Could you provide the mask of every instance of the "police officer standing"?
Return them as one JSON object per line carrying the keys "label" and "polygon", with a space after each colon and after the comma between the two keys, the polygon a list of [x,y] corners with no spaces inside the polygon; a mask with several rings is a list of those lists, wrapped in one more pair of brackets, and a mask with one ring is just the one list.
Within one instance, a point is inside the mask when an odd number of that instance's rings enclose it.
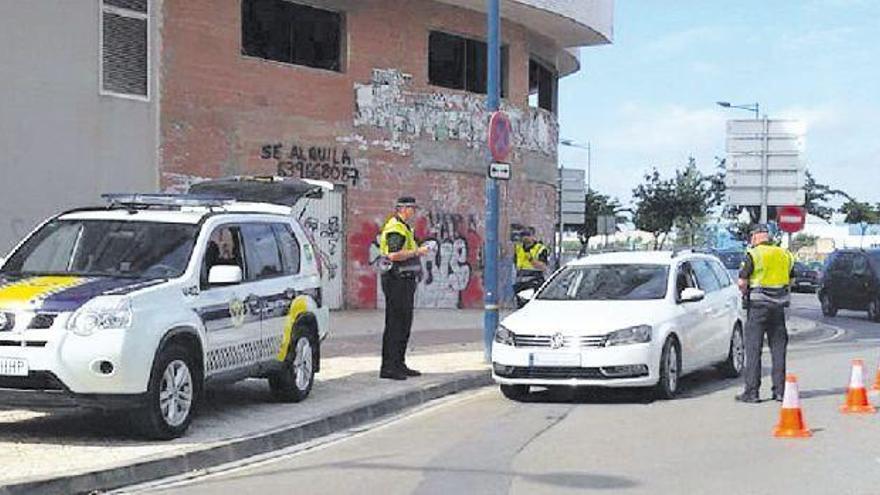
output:
{"label": "police officer standing", "polygon": [[[529,228],[522,233],[521,241],[514,243],[516,276],[514,287],[514,295],[525,289],[540,287],[544,281],[544,274],[548,261],[548,249],[542,242],[535,240],[534,228]],[[522,307],[526,301],[521,300],[517,297],[517,306]]]}
{"label": "police officer standing", "polygon": [[381,255],[385,257],[387,266],[381,277],[382,290],[385,297],[385,324],[383,336],[382,362],[380,372],[380,378],[399,380],[404,380],[408,377],[418,376],[422,373],[405,366],[405,353],[410,335],[413,316],[414,295],[416,290],[421,267],[420,257],[429,253],[430,249],[426,246],[419,247],[416,242],[413,231],[408,222],[415,216],[417,205],[414,197],[402,197],[398,199],[395,214],[388,219],[382,229],[379,242]]}
{"label": "police officer standing", "polygon": [[772,391],[774,400],[782,402],[786,369],[786,351],[788,340],[784,309],[790,302],[790,278],[794,263],[793,257],[789,251],[772,243],[766,225],[758,225],[752,230],[751,247],[748,251],[739,275],[739,286],[743,294],[748,310],[745,332],[745,371],[744,375],[745,387],[744,392],[736,396],[737,401],[749,403],[759,403],[759,392],[761,380],[761,357],[765,333],[769,344],[772,362]]}

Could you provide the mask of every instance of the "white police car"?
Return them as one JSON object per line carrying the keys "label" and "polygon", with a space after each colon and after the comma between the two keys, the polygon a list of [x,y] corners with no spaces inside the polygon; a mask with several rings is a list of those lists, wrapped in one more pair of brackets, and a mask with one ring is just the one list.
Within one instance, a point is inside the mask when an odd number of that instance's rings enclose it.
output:
{"label": "white police car", "polygon": [[104,409],[130,408],[146,436],[168,440],[185,433],[206,384],[255,377],[267,377],[274,396],[283,401],[300,401],[308,396],[320,364],[320,341],[327,335],[328,311],[321,303],[320,266],[315,248],[290,212],[297,199],[313,192],[318,185],[310,181],[223,179],[195,185],[191,190],[202,195],[109,195],[110,206],[69,211],[47,220],[11,252],[0,268],[0,406],[43,409],[74,406]]}

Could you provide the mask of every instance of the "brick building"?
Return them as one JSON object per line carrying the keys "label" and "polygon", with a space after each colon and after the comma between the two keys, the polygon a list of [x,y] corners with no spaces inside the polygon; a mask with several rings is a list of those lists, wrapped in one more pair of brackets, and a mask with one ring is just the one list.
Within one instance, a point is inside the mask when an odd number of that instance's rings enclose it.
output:
{"label": "brick building", "polygon": [[[81,117],[99,133],[124,133],[119,141],[106,142],[65,130],[62,141],[72,149],[105,146],[118,151],[78,151],[70,158],[90,163],[84,169],[74,162],[56,177],[92,175],[92,180],[76,180],[48,205],[32,209],[19,220],[27,226],[57,208],[94,200],[100,188],[181,190],[201,178],[245,174],[271,174],[326,179],[339,187],[320,204],[309,206],[302,216],[327,254],[329,298],[334,306],[369,308],[383,304],[372,262],[376,255],[375,238],[396,197],[404,193],[416,196],[424,208],[415,228],[419,237],[436,239],[441,244],[437,256],[425,262],[425,275],[417,294],[417,305],[436,307],[480,307],[482,299],[481,269],[486,157],[485,0],[34,0],[4,4],[0,13],[0,33],[19,16],[34,16],[30,8],[86,10],[93,14],[81,51],[94,42],[94,72],[78,70],[75,77],[94,84],[83,105],[103,108],[111,117],[92,122],[86,111]],[[557,115],[557,79],[578,70],[577,48],[611,41],[613,0],[502,0],[502,105],[512,118],[514,131],[513,180],[501,186],[502,227],[514,223],[534,226],[545,240],[553,237],[558,130]],[[51,90],[56,77],[69,84],[70,78],[55,73],[27,76],[29,82],[47,86],[63,106],[67,91]],[[35,173],[31,162],[0,157],[5,172]],[[0,223],[0,243],[10,244],[15,234]],[[15,157],[29,152],[10,140]],[[64,22],[70,19],[52,15],[41,22]],[[59,110],[45,104],[46,120]],[[0,96],[15,89],[0,82]]]}

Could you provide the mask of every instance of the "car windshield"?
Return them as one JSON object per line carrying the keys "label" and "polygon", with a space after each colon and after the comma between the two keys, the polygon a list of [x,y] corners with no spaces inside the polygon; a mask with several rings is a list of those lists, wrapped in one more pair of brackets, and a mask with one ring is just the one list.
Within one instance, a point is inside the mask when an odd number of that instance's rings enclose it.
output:
{"label": "car windshield", "polygon": [[172,278],[183,274],[191,254],[198,229],[198,225],[132,221],[86,220],[53,220],[42,227],[21,246],[2,267],[5,274],[30,276],[41,275],[108,276],[134,278]]}
{"label": "car windshield", "polygon": [[730,270],[737,269],[741,269],[741,264],[744,258],[744,253],[736,251],[731,251],[729,252],[721,252],[717,253],[718,258],[719,258],[726,269]]}
{"label": "car windshield", "polygon": [[543,300],[639,300],[662,299],[666,296],[668,267],[664,265],[634,264],[609,264],[605,265],[572,266],[567,267],[550,281],[536,298]]}

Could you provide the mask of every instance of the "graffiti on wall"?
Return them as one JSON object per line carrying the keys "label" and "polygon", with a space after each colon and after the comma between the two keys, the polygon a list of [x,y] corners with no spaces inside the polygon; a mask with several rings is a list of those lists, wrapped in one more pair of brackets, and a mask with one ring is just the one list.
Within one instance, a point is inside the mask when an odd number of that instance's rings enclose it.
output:
{"label": "graffiti on wall", "polygon": [[261,146],[259,155],[261,160],[274,160],[277,164],[277,173],[281,176],[323,180],[357,186],[361,176],[360,170],[355,166],[350,152],[346,148],[313,146],[308,147],[292,144],[288,146],[282,143],[269,143]]}
{"label": "graffiti on wall", "polygon": [[[443,92],[429,93],[418,92],[410,89],[411,77],[395,69],[374,69],[369,84],[355,84],[355,98],[356,108],[354,125],[382,129],[390,135],[389,139],[377,140],[369,144],[405,155],[411,152],[415,139],[426,138],[440,141],[451,140],[463,141],[469,148],[482,149],[485,145],[488,128],[489,113],[486,109],[486,97],[481,95]],[[557,118],[550,112],[538,109],[524,109],[504,102],[501,108],[510,116],[512,125],[512,143],[516,149],[540,153],[549,157],[556,157],[559,130]]]}
{"label": "graffiti on wall", "polygon": [[342,230],[340,218],[336,215],[331,215],[326,222],[321,222],[318,218],[311,216],[303,220],[302,226],[309,231],[313,239],[327,246],[326,253],[322,248],[321,252],[323,267],[327,272],[329,281],[335,279],[339,274],[339,265],[336,260],[342,238]]}
{"label": "graffiti on wall", "polygon": [[[438,248],[429,255],[422,258],[422,272],[416,294],[415,305],[422,308],[477,308],[482,302],[483,292],[481,276],[482,257],[482,239],[478,232],[476,216],[438,211],[432,211],[416,220],[414,228],[417,239],[421,242],[434,241]],[[384,297],[379,288],[379,276],[376,265],[380,256],[378,242],[380,225],[367,221],[359,230],[351,235],[349,240],[353,259],[369,271],[356,278],[358,302],[365,306],[384,306]]]}

